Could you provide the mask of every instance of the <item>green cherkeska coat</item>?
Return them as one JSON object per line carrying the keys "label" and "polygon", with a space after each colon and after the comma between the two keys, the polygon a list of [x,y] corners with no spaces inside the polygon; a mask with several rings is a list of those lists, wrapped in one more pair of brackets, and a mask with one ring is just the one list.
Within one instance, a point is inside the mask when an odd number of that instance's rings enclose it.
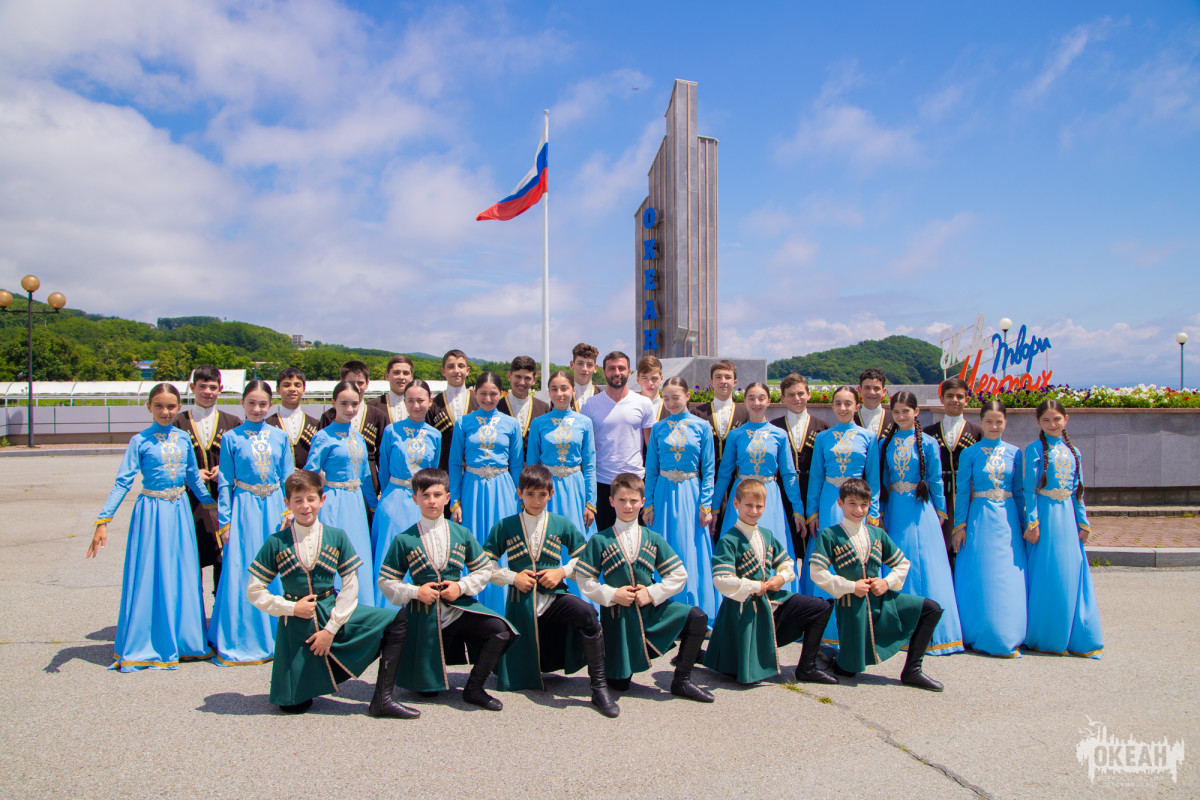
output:
{"label": "green cherkeska coat", "polygon": [[[529,592],[521,592],[514,586],[507,587],[505,616],[521,635],[505,653],[498,667],[498,688],[504,691],[527,689],[544,690],[542,673],[561,670],[568,674],[574,673],[586,665],[579,631],[573,628],[567,630],[564,637],[544,641],[539,635],[535,604],[537,595],[566,595],[568,591],[565,581],[553,589],[545,589],[538,585]],[[533,563],[521,515],[515,515],[502,519],[493,526],[483,548],[488,557],[498,563],[501,557],[507,556],[509,569],[515,572],[526,570],[538,571],[562,567],[567,560],[580,556],[586,545],[585,539],[571,521],[560,515],[548,513],[544,542],[537,562]]]}
{"label": "green cherkeska coat", "polygon": [[[779,667],[772,602],[785,602],[793,593],[781,589],[762,595],[753,595],[740,602],[726,597],[722,599],[703,663],[706,667],[733,677],[740,683],[754,683],[778,675]],[[712,573],[714,578],[725,575],[762,582],[770,579],[789,559],[786,550],[770,531],[759,528],[764,546],[764,558],[759,559],[746,535],[736,527],[731,527],[716,544],[712,559]]]}
{"label": "green cherkeska coat", "polygon": [[[487,565],[489,559],[471,532],[460,524],[447,520],[449,531],[449,554],[446,565],[439,570],[426,553],[417,524],[396,535],[385,556],[378,575],[382,579],[401,581],[408,574],[414,586],[432,582],[454,581]],[[425,605],[415,598],[407,603],[408,623],[406,644],[402,652],[396,678],[396,686],[414,691],[439,691],[448,689],[449,684],[445,666],[469,663],[466,648],[445,652],[441,634],[442,602]],[[482,614],[504,619],[501,615],[494,613],[475,598],[464,594],[449,604],[468,613]]]}
{"label": "green cherkeska coat", "polygon": [[328,655],[316,657],[305,640],[328,624],[336,599],[333,592],[335,574],[344,578],[357,570],[362,563],[345,533],[337,528],[322,526],[317,558],[311,569],[306,570],[296,552],[292,528],[290,526],[269,536],[248,568],[250,574],[268,585],[278,575],[285,598],[294,601],[309,595],[326,596],[317,601],[314,618],[309,619],[287,616],[280,618],[277,630],[269,699],[275,705],[296,705],[317,696],[336,692],[338,683],[362,673],[379,655],[382,633],[395,617],[396,612],[359,605],[334,637]]}
{"label": "green cherkeska coat", "polygon": [[[605,639],[605,657],[607,678],[622,680],[649,669],[651,659],[669,651],[685,627],[691,606],[666,599],[661,605],[640,607],[635,603],[627,607],[616,605],[601,609],[600,617]],[[576,574],[602,580],[607,584],[618,587],[630,585],[648,586],[654,582],[655,571],[662,578],[684,567],[681,560],[661,535],[641,525],[641,542],[637,558],[631,562],[622,549],[611,527],[592,536],[576,566]]]}
{"label": "green cherkeska coat", "polygon": [[[836,600],[835,611],[839,636],[838,666],[849,672],[860,672],[868,665],[880,663],[889,658],[905,646],[917,626],[924,598],[890,590],[881,596],[869,595],[860,598],[851,593]],[[866,564],[860,558],[840,524],[820,530],[809,562],[811,572],[827,567],[835,574],[852,581],[878,577],[883,564],[893,569],[906,558],[882,528],[866,525],[871,542]]]}

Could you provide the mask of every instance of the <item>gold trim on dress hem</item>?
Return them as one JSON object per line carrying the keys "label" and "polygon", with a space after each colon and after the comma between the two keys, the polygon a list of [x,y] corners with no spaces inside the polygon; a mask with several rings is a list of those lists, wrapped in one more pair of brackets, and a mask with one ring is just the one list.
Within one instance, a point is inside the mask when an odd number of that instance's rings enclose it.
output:
{"label": "gold trim on dress hem", "polygon": [[222,666],[249,666],[266,664],[273,661],[273,657],[265,659],[249,661],[230,661],[220,656],[218,652],[211,657]]}

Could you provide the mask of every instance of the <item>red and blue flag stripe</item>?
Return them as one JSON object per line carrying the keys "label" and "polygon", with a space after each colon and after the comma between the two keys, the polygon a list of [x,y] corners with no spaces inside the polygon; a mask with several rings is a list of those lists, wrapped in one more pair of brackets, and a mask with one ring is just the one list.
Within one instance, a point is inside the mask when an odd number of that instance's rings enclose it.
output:
{"label": "red and blue flag stripe", "polygon": [[477,215],[477,221],[490,219],[501,220],[512,219],[536,205],[548,190],[548,172],[547,168],[548,150],[547,135],[543,133],[537,153],[534,166],[519,183],[516,189],[508,196]]}

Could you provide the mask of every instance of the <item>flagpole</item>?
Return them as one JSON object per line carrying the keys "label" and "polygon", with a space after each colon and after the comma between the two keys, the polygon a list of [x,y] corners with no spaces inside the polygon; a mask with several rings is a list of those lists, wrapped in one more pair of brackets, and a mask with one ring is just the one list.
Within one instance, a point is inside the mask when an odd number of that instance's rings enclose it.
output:
{"label": "flagpole", "polygon": [[[549,191],[548,186],[543,198],[543,257],[542,280],[542,366],[541,387],[543,391],[548,391],[548,380],[550,372],[549,315],[549,272],[548,249],[548,207]],[[544,113],[544,136],[548,144],[548,108]]]}

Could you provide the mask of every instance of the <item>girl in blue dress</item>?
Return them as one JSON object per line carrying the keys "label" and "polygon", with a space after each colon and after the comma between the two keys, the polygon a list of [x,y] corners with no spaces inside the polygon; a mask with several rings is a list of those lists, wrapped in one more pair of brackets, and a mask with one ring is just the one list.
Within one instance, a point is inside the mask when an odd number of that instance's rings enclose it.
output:
{"label": "girl in blue dress", "polygon": [[[857,389],[843,385],[835,389],[832,400],[836,424],[817,434],[814,442],[807,494],[806,527],[797,526],[809,534],[800,577],[801,593],[826,599],[831,597],[812,582],[808,562],[814,549],[817,531],[841,523],[843,515],[837,503],[840,487],[848,478],[864,478],[872,489],[872,500],[866,523],[880,526],[879,496],[880,484],[879,473],[880,463],[877,437],[854,423],[860,401]],[[836,641],[835,629],[836,617],[831,616],[825,639]]]}
{"label": "girl in blue dress", "polygon": [[1091,531],[1084,504],[1080,452],[1072,445],[1066,430],[1068,417],[1065,406],[1050,398],[1039,405],[1036,412],[1040,435],[1024,452],[1023,487],[1026,511],[1028,621],[1025,639],[1026,646],[1043,652],[1100,658],[1103,648],[1099,611],[1084,546]]}
{"label": "girl in blue dress", "polygon": [[142,487],[131,516],[126,552],[112,669],[128,672],[149,668],[176,669],[181,661],[209,658],[211,654],[206,642],[203,592],[193,516],[184,485],[190,486],[207,513],[214,513],[216,505],[201,479],[189,435],[172,424],[182,404],[178,390],[170,384],[158,383],[150,391],[147,406],[155,423],[131,438],[112,489],[96,522],[94,536],[85,557],[94,558],[106,545],[108,525],[140,472]]}
{"label": "girl in blue dress", "polygon": [[[414,499],[411,484],[412,477],[423,468],[438,468],[442,439],[438,430],[424,421],[431,404],[431,389],[425,381],[419,379],[409,381],[402,392],[408,418],[389,425],[384,431],[379,448],[379,479],[382,486],[381,495],[372,520],[371,537],[374,549],[374,564],[381,564],[395,536],[416,524],[422,515]],[[373,581],[376,607],[396,609]]]}
{"label": "girl in blue dress", "polygon": [[1006,407],[998,399],[983,403],[980,420],[984,438],[964,451],[960,457],[956,483],[955,520],[951,544],[957,554],[954,578],[964,645],[973,650],[995,656],[1018,657],[1026,632],[1026,549],[1022,536],[1024,509],[1022,486],[1023,455],[1020,448],[1000,440],[1006,425]]}
{"label": "girl in blue dress", "polygon": [[940,521],[946,517],[939,448],[934,438],[921,432],[917,417],[919,410],[917,398],[912,392],[900,391],[891,398],[890,407],[896,426],[881,445],[882,460],[881,483],[888,491],[883,518],[883,527],[911,564],[901,592],[929,598],[941,605],[943,612],[926,651],[927,655],[947,655],[964,650],[952,575]]}
{"label": "girl in blue dress", "polygon": [[552,472],[554,487],[547,509],[551,512],[569,518],[587,539],[596,532],[594,522],[597,495],[595,442],[592,423],[589,418],[572,409],[574,398],[573,373],[561,370],[552,373],[547,384],[552,410],[534,419],[530,427],[525,464],[542,464]]}
{"label": "girl in blue dress", "polygon": [[[467,527],[481,544],[486,541],[493,525],[505,518],[517,514],[519,510],[516,487],[523,466],[522,437],[516,419],[495,410],[502,393],[500,378],[495,373],[484,371],[477,380],[473,391],[480,408],[458,419],[453,434],[449,459],[449,477],[453,520]],[[476,597],[497,613],[504,613],[505,588],[490,584]]]}
{"label": "girl in blue dress", "polygon": [[286,511],[281,486],[294,469],[293,452],[289,438],[281,429],[264,423],[272,404],[272,388],[263,380],[252,380],[245,386],[241,403],[247,420],[223,436],[218,469],[218,532],[223,544],[223,567],[214,602],[208,635],[219,665],[260,664],[273,659],[277,619],[260,612],[249,603],[246,593],[249,581],[249,567],[268,536],[280,529]]}
{"label": "girl in blue dress", "polygon": [[[797,526],[803,521],[798,509],[802,508],[795,464],[786,431],[767,423],[765,415],[771,399],[764,383],[753,382],[747,388],[743,397],[750,421],[731,431],[725,441],[723,456],[715,484],[714,497],[724,497],[726,489],[733,498],[742,479],[753,477],[763,482],[767,491],[766,509],[758,523],[759,531],[770,531],[792,560],[797,556],[781,498],[781,486],[796,512],[794,516]],[[722,535],[734,526],[738,518],[737,512],[730,501],[718,531]],[[798,580],[781,587],[785,591],[796,592],[799,584]]]}
{"label": "girl in blue dress", "polygon": [[699,608],[714,620],[720,603],[712,578],[713,541],[710,532],[714,491],[714,446],[712,428],[708,422],[688,412],[689,389],[686,381],[678,376],[666,380],[661,392],[662,403],[669,416],[656,423],[651,430],[646,455],[645,493],[646,501],[642,514],[645,525],[663,536],[682,561],[687,573],[687,582],[683,592],[674,598],[680,602]]}
{"label": "girl in blue dress", "polygon": [[[368,606],[374,606],[376,575],[365,506],[374,509],[378,503],[373,488],[365,441],[360,433],[350,427],[362,399],[356,384],[342,381],[335,385],[333,392],[334,421],[317,433],[312,440],[306,469],[324,476],[325,501],[319,515],[321,523],[345,531],[362,562],[357,573],[359,603]],[[339,579],[334,582],[340,591]]]}

